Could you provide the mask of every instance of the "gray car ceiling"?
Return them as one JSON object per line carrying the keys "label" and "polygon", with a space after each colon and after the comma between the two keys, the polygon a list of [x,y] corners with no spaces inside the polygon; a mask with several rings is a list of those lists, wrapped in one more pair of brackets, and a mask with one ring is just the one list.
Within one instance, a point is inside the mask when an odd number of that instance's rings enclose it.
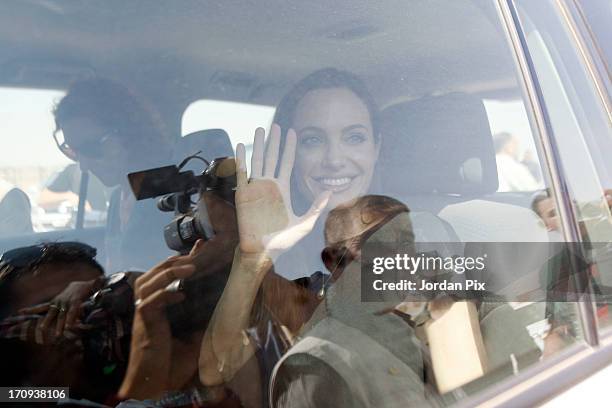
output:
{"label": "gray car ceiling", "polygon": [[318,0],[309,2],[294,0],[196,1],[192,0],[178,1],[117,0],[99,1],[22,0],[0,2],[0,84],[15,86],[65,87],[77,76],[96,74],[112,77],[134,85],[150,97],[165,97],[177,101],[203,97],[243,100],[272,104],[276,102],[288,84],[315,69],[326,65],[352,70],[374,84],[374,92],[383,104],[394,100],[457,90],[477,92],[509,89],[515,86],[512,60],[497,22],[493,1],[467,0],[396,0],[382,1],[354,0]]}

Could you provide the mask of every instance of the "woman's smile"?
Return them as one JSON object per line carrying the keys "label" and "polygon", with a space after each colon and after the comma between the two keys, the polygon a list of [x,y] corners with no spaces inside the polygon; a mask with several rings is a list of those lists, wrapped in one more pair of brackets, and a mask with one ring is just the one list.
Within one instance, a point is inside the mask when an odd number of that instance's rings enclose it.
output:
{"label": "woman's smile", "polygon": [[329,204],[332,208],[340,204],[367,193],[371,182],[378,154],[379,144],[373,133],[371,118],[368,109],[362,100],[350,90],[345,88],[316,89],[306,94],[296,108],[293,124],[297,134],[296,164],[294,170],[294,175],[298,189],[303,196],[312,200],[327,191],[333,192]]}
{"label": "woman's smile", "polygon": [[336,192],[343,191],[351,187],[351,183],[356,179],[356,176],[332,177],[327,176],[323,177],[318,177],[310,178],[320,185],[322,189],[324,189]]}

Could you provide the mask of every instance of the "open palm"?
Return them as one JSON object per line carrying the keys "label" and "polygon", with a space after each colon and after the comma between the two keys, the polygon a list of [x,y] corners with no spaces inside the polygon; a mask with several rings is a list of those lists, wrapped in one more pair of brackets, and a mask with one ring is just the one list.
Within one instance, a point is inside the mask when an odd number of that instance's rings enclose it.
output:
{"label": "open palm", "polygon": [[290,180],[295,158],[296,144],[296,133],[290,129],[287,134],[284,152],[280,154],[281,129],[275,123],[271,128],[267,149],[265,149],[265,131],[259,127],[255,133],[251,166],[251,179],[247,180],[245,146],[239,143],[236,152],[237,180],[236,203],[241,252],[248,254],[264,254],[273,259],[291,247],[311,231],[318,217],[327,204],[331,193],[327,193],[317,197],[309,210],[302,217],[295,216],[291,203]]}

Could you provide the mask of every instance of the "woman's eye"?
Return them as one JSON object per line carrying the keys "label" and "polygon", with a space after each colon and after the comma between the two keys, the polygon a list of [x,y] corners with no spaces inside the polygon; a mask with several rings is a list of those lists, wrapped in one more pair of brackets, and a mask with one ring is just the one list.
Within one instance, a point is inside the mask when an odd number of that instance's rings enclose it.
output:
{"label": "woman's eye", "polygon": [[319,145],[323,143],[323,139],[319,136],[313,135],[307,135],[300,138],[300,144],[306,146],[315,146]]}
{"label": "woman's eye", "polygon": [[350,144],[357,144],[361,143],[365,141],[367,137],[364,134],[360,133],[352,133],[348,135],[347,135],[345,139],[346,142]]}

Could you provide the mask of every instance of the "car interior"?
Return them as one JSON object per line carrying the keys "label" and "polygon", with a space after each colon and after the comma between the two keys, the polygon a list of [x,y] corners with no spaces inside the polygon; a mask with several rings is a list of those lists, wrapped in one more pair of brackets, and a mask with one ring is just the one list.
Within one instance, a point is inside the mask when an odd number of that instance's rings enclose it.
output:
{"label": "car interior", "polygon": [[[375,192],[393,197],[409,206],[417,233],[431,241],[460,243],[457,253],[470,250],[468,243],[507,242],[549,242],[549,233],[531,206],[534,194],[550,185],[535,130],[526,113],[530,110],[495,2],[480,0],[389,0],[374,2],[364,0],[280,1],[273,0],[152,2],[147,0],[90,2],[86,0],[26,0],[0,2],[0,89],[67,91],[75,80],[93,77],[109,78],[128,87],[155,108],[175,142],[174,164],[199,151],[207,160],[232,155],[237,141],[248,140],[253,134],[236,135],[225,129],[203,127],[185,135],[183,124],[189,105],[201,100],[275,107],[293,83],[319,68],[332,67],[351,71],[365,81],[381,109],[382,148],[375,175],[378,186]],[[525,330],[512,342],[503,334],[544,320],[543,307],[514,308],[504,305],[482,321],[485,346],[491,351],[492,365],[506,376],[513,371],[513,356],[520,358],[519,369],[536,361],[537,340]],[[504,131],[514,132],[503,119],[506,109],[520,112],[510,119],[527,131],[521,136],[522,148],[530,151],[541,176],[538,189],[499,191],[494,134]],[[104,259],[104,225],[85,225],[0,236],[0,251],[44,241],[77,240],[98,248],[98,259]],[[495,275],[518,277],[538,270],[547,259],[528,258],[521,267],[505,267],[514,257],[503,253]],[[51,133],[35,135],[36,143],[55,146]],[[19,143],[19,133],[4,133],[1,144]],[[499,322],[511,322],[504,332]],[[242,121],[239,111],[232,120]],[[511,342],[508,350],[499,347]]]}
{"label": "car interior", "polygon": [[[2,5],[2,48],[10,51],[3,54],[1,76],[2,86],[39,89],[67,89],[76,78],[97,75],[116,79],[143,95],[161,114],[167,127],[179,139],[182,114],[190,103],[202,98],[274,106],[288,85],[320,66],[358,67],[357,73],[373,85],[372,91],[383,110],[384,132],[382,189],[398,197],[410,197],[410,207],[426,209],[436,214],[449,205],[479,198],[527,207],[529,196],[524,194],[497,194],[494,150],[482,99],[512,100],[521,99],[510,52],[503,44],[503,33],[493,20],[495,11],[488,2],[470,1],[436,5],[411,2],[404,8],[393,2],[376,7],[350,2],[333,7],[340,12],[328,15],[324,4],[306,9],[296,4],[283,7],[282,16],[270,21],[274,2],[250,7],[210,2],[188,2],[171,6],[136,1],[127,5],[119,2],[96,6],[80,1],[69,3],[33,0]],[[386,172],[397,165],[403,177],[396,177]],[[37,30],[22,30],[27,19]],[[450,20],[461,22],[451,28]],[[427,196],[421,203],[418,195]]]}

